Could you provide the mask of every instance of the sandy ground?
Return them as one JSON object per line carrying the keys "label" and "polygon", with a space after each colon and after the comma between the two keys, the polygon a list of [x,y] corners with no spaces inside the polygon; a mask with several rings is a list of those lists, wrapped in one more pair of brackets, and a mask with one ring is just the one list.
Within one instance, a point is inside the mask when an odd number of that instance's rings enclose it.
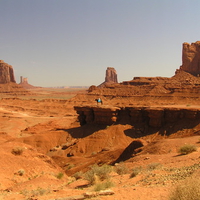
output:
{"label": "sandy ground", "polygon": [[[45,100],[41,101],[28,99],[0,99],[0,106],[0,172],[1,176],[0,191],[0,199],[10,200],[33,199],[45,200],[54,199],[64,199],[89,192],[94,192],[93,186],[88,185],[88,182],[82,178],[77,180],[73,177],[73,173],[80,171],[87,171],[90,165],[97,163],[108,163],[112,160],[117,159],[124,150],[134,139],[126,135],[125,131],[130,129],[130,125],[116,125],[108,127],[87,127],[84,129],[80,127],[77,121],[77,115],[73,109],[73,105],[80,102],[71,102],[55,100]],[[116,164],[112,166],[113,169],[110,178],[114,185],[110,189],[115,193],[112,195],[97,196],[90,199],[120,200],[124,199],[131,200],[165,200],[169,199],[169,194],[176,184],[191,176],[199,177],[200,140],[200,136],[197,134],[193,136],[177,138],[178,137],[161,137],[154,135],[142,138],[141,141],[148,141],[142,149],[142,151],[132,156],[121,164]],[[180,156],[177,150],[185,144],[191,144],[196,146],[197,150],[187,155]],[[118,165],[123,165],[129,170],[125,173],[120,175],[115,172]],[[130,178],[130,174],[136,169],[140,169],[136,177]],[[197,132],[200,130],[200,125],[198,124],[193,128]],[[176,107],[184,107],[186,104],[180,105],[170,105]],[[72,152],[75,156],[69,157],[65,156]],[[200,106],[191,104],[190,106],[196,108]],[[102,151],[103,146],[109,147]],[[70,147],[63,150],[64,146]],[[89,101],[82,99],[85,103]],[[154,138],[150,143],[150,138]],[[111,103],[108,99],[107,104]]]}

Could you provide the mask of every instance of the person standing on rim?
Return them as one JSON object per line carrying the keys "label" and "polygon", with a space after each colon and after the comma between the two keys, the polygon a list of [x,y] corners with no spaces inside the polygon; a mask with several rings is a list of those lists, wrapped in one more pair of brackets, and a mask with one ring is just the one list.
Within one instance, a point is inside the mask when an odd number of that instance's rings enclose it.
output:
{"label": "person standing on rim", "polygon": [[101,98],[100,97],[97,99],[94,100],[97,102],[97,105],[101,104],[102,106],[103,103]]}

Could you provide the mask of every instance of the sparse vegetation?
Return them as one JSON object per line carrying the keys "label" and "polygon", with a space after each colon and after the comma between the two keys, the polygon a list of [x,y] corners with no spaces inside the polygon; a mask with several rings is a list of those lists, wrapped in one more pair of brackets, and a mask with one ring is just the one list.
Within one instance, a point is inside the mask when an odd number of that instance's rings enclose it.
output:
{"label": "sparse vegetation", "polygon": [[94,165],[90,168],[92,169],[88,171],[84,174],[84,178],[90,183],[88,184],[93,184],[99,181],[101,181],[105,180],[109,178],[109,175],[112,170],[111,166],[105,164],[101,166],[95,165]]}
{"label": "sparse vegetation", "polygon": [[83,178],[83,172],[79,171],[81,172],[77,172],[74,174],[73,174],[72,178],[73,177],[77,180]]}
{"label": "sparse vegetation", "polygon": [[94,191],[99,191],[107,189],[114,186],[114,183],[112,181],[108,180],[106,180],[106,181],[98,183],[94,185]]}
{"label": "sparse vegetation", "polygon": [[123,162],[120,163],[115,166],[115,172],[120,175],[121,175],[129,173],[129,170]]}
{"label": "sparse vegetation", "polygon": [[132,170],[132,171],[130,175],[130,178],[132,178],[136,176],[141,172],[142,168],[141,167],[137,167],[133,169]]}
{"label": "sparse vegetation", "polygon": [[154,170],[162,166],[161,165],[160,163],[152,163],[147,166],[147,170]]}
{"label": "sparse vegetation", "polygon": [[17,155],[21,155],[23,153],[24,149],[23,147],[14,147],[11,152],[12,154]]}
{"label": "sparse vegetation", "polygon": [[182,183],[176,186],[174,190],[173,189],[170,195],[169,200],[199,200],[200,198],[200,183],[199,179],[190,178],[188,179]]}
{"label": "sparse vegetation", "polygon": [[17,173],[19,176],[23,176],[25,174],[25,170],[24,169],[20,169]]}
{"label": "sparse vegetation", "polygon": [[37,189],[33,190],[30,191],[25,189],[26,190],[24,190],[19,193],[27,197],[30,196],[32,197],[37,196],[41,196],[45,194],[47,194],[51,191],[48,189],[46,189],[39,187]]}
{"label": "sparse vegetation", "polygon": [[61,179],[63,179],[61,178],[65,175],[61,172],[59,172],[56,176],[56,178]]}
{"label": "sparse vegetation", "polygon": [[195,145],[187,144],[183,146],[178,149],[178,153],[182,154],[180,155],[185,155],[193,152],[197,150],[197,147]]}
{"label": "sparse vegetation", "polygon": [[66,170],[68,170],[72,169],[75,165],[70,163],[68,163],[66,167]]}

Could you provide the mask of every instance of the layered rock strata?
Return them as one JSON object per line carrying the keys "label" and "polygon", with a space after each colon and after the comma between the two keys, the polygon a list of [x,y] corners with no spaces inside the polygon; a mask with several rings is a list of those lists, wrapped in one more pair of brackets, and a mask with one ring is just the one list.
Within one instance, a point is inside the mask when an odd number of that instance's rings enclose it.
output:
{"label": "layered rock strata", "polygon": [[182,52],[182,67],[181,65],[180,70],[182,70],[192,74],[192,75],[199,76],[200,74],[200,41],[197,41],[197,42],[189,44],[190,43],[183,43]]}
{"label": "layered rock strata", "polygon": [[118,82],[117,76],[117,72],[116,72],[115,68],[111,67],[107,67],[105,78],[105,81],[97,87],[101,87],[99,88],[104,87],[107,85],[113,84],[117,84]]}
{"label": "layered rock strata", "polygon": [[110,125],[119,123],[128,124],[140,124],[142,123],[150,127],[159,128],[168,123],[174,123],[178,121],[183,119],[190,120],[200,120],[200,109],[184,108],[166,108],[162,107],[158,108],[152,107],[109,107],[111,108],[100,106],[102,107],[79,106],[74,107],[78,115],[78,119],[81,125],[88,124],[95,124]]}
{"label": "layered rock strata", "polygon": [[2,60],[0,60],[0,84],[11,83],[9,82],[16,83],[14,76],[14,74],[13,67],[10,65],[6,63]]}

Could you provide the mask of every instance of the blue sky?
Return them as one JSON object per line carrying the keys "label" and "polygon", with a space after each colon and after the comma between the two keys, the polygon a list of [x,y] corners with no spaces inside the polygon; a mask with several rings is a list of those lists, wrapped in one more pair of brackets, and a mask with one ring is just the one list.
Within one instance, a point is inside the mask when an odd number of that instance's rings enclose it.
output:
{"label": "blue sky", "polygon": [[14,67],[16,81],[19,82],[19,76],[27,77],[30,84],[37,86],[83,86],[98,85],[104,81],[107,67],[114,67],[117,72],[119,82],[130,80],[137,76],[158,76],[169,77],[173,76],[175,71],[182,63],[182,42],[192,43],[200,40],[200,28],[199,24],[200,14],[200,0],[85,0],[0,0],[1,13],[0,24],[0,58]]}

